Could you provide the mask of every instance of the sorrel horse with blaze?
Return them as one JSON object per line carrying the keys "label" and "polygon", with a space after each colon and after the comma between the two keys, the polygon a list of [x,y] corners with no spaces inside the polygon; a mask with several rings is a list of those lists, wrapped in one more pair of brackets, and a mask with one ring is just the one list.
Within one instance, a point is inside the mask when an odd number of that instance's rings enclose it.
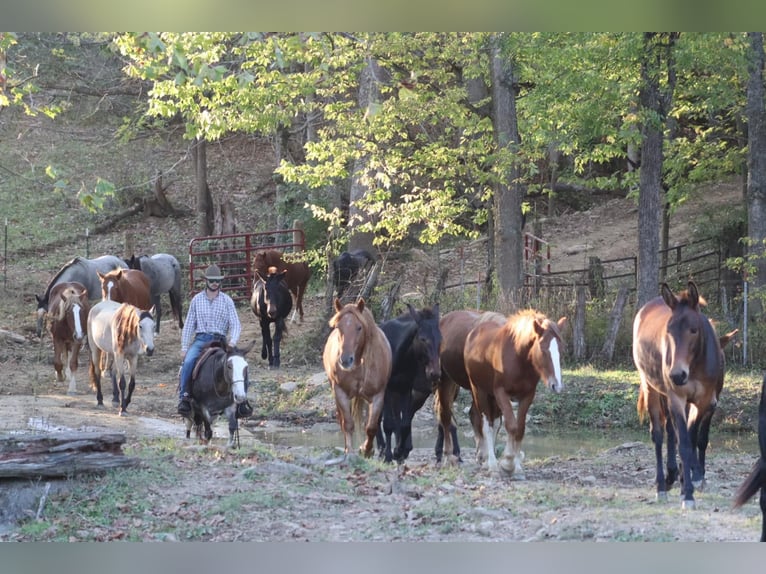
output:
{"label": "sorrel horse with blaze", "polygon": [[87,335],[87,319],[90,308],[88,292],[85,286],[78,282],[66,282],[57,284],[51,289],[48,316],[49,330],[53,341],[54,353],[54,368],[59,382],[64,382],[64,370],[67,369],[69,379],[68,394],[76,394],[76,374],[78,367],[78,358],[80,349]]}
{"label": "sorrel horse with blaze", "polygon": [[132,269],[125,270],[120,268],[104,273],[98,272],[102,287],[102,300],[109,300],[120,303],[128,303],[135,306],[144,311],[149,311],[152,307],[151,288],[148,276],[140,270]]}
{"label": "sorrel horse with blaze", "polygon": [[[538,383],[541,379],[553,392],[560,393],[563,387],[560,359],[561,331],[566,321],[565,316],[554,322],[538,311],[527,309],[511,315],[503,325],[488,321],[478,323],[467,336],[463,352],[466,371],[470,384],[474,407],[481,416],[481,425],[475,416],[472,421],[478,441],[480,462],[486,460],[490,471],[495,473],[499,469],[516,478],[524,479],[522,464],[524,456],[521,445],[525,432],[526,416],[535,396]],[[502,414],[508,439],[499,462],[494,451],[494,423]],[[518,401],[518,413],[514,414],[511,401]]]}
{"label": "sorrel horse with blaze", "polygon": [[373,315],[362,298],[358,302],[344,305],[336,297],[334,304],[336,313],[328,322],[332,329],[323,350],[323,364],[334,394],[339,422],[344,435],[344,458],[351,452],[355,425],[362,426],[362,400],[369,404],[367,422],[365,427],[366,439],[359,450],[366,458],[371,456],[384,402],[385,392],[392,368],[392,355],[390,345],[385,335],[375,322]]}
{"label": "sorrel horse with blaze", "polygon": [[[656,487],[658,500],[667,500],[667,491],[678,475],[676,447],[679,451],[681,460],[683,508],[695,508],[694,489],[703,487],[705,475],[705,454],[708,443],[710,423],[724,382],[725,361],[722,347],[737,333],[737,329],[719,338],[709,320],[699,309],[704,303],[694,282],[689,281],[687,290],[676,295],[664,282],[661,287],[661,295],[647,302],[637,313],[633,325],[633,358],[640,377],[640,388],[637,408],[641,419],[648,412],[650,419],[650,433],[655,447],[656,465]],[[667,477],[663,471],[662,448],[664,435],[667,439]]]}

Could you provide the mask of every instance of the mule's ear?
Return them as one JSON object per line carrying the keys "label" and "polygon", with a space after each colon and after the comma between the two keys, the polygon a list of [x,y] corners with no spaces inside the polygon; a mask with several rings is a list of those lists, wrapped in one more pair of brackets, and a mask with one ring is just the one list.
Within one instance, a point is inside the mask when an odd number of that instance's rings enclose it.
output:
{"label": "mule's ear", "polygon": [[253,339],[249,345],[244,348],[240,348],[235,346],[236,351],[243,356],[244,356],[254,347],[255,343],[255,339]]}
{"label": "mule's ear", "polygon": [[336,312],[340,312],[342,310],[343,306],[341,303],[340,299],[336,297],[334,301],[334,307]]}
{"label": "mule's ear", "polygon": [[557,322],[558,327],[560,331],[563,329],[567,322],[567,317],[563,316]]}
{"label": "mule's ear", "polygon": [[696,309],[700,303],[700,296],[696,284],[692,281],[688,281],[688,289],[687,291],[689,300],[692,307]]}
{"label": "mule's ear", "polygon": [[666,304],[672,309],[674,309],[678,302],[678,300],[675,295],[670,288],[666,283],[662,283],[661,288],[661,295]]}
{"label": "mule's ear", "polygon": [[722,350],[737,333],[738,333],[739,329],[734,330],[724,335],[719,337],[719,343]]}

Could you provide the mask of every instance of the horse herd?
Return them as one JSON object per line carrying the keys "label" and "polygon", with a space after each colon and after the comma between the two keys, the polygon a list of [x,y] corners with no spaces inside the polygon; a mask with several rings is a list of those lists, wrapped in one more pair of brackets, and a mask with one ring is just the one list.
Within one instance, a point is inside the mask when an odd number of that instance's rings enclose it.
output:
{"label": "horse herd", "polygon": [[[432,393],[439,432],[434,452],[438,461],[461,461],[452,407],[461,387],[472,395],[469,416],[474,435],[477,460],[491,471],[523,479],[523,442],[527,412],[533,402],[539,380],[556,393],[563,391],[561,358],[564,317],[555,321],[532,309],[508,315],[459,309],[440,316],[439,304],[418,310],[407,304],[407,312],[378,324],[364,298],[344,305],[337,296],[322,359],[331,387],[344,440],[344,455],[352,453],[356,427],[365,430],[360,452],[369,458],[377,443],[382,459],[403,462],[412,449],[412,418]],[[656,462],[655,482],[658,499],[666,499],[669,487],[680,478],[684,508],[695,508],[694,491],[704,486],[706,453],[711,420],[724,383],[724,347],[738,331],[719,336],[701,309],[706,304],[691,280],[686,290],[676,294],[664,283],[659,296],[646,303],[636,314],[633,325],[633,356],[640,380],[637,408],[640,418],[648,415]],[[87,335],[90,352],[90,384],[97,392],[98,406],[103,404],[100,382],[102,372],[112,370],[113,402],[125,415],[134,387],[137,355],[154,352],[153,334],[159,331],[159,294],[168,291],[178,327],[182,326],[179,264],[171,255],[159,254],[125,261],[110,255],[91,260],[76,257],[57,273],[38,302],[40,322],[46,314],[54,343],[56,374],[61,382],[69,355],[69,391],[74,393],[78,351]],[[303,317],[302,299],[311,270],[292,270],[282,259],[258,261],[250,307],[262,325],[262,356],[274,369],[280,366],[280,342],[286,328],[285,319],[293,308]],[[246,398],[247,363],[242,359],[249,349],[214,349],[207,372],[209,398],[200,398],[200,406],[187,424],[187,437],[192,420],[209,440],[211,418],[224,413],[229,419],[229,446],[234,442],[236,404]],[[763,522],[762,541],[766,541],[766,386],[765,377],[759,410],[759,441],[761,456],[735,497],[735,505],[742,505],[759,491]],[[494,443],[497,422],[503,423],[507,439],[498,459]],[[99,293],[103,299],[90,308]],[[269,325],[277,323],[273,338]]]}

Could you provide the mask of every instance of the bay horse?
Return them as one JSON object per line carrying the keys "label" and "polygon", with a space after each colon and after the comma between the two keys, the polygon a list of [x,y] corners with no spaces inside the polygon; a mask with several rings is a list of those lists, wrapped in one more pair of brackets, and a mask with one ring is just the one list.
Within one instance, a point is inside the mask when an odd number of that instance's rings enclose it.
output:
{"label": "bay horse", "polygon": [[[725,361],[722,348],[737,331],[733,331],[719,339],[707,317],[699,309],[704,303],[694,282],[689,280],[687,289],[676,295],[665,282],[661,286],[661,295],[647,302],[636,314],[633,325],[633,358],[640,377],[640,386],[637,407],[640,419],[648,411],[650,418],[650,433],[655,447],[657,500],[667,500],[667,488],[673,483],[678,473],[676,461],[676,446],[680,452],[683,508],[695,508],[694,489],[704,486],[705,470],[705,454],[708,443],[710,423],[724,382]],[[664,475],[662,461],[663,434],[667,434],[668,476]]]}
{"label": "bay horse", "polygon": [[65,368],[69,379],[68,394],[76,395],[76,374],[78,367],[78,360],[80,349],[87,335],[87,319],[90,308],[87,290],[80,282],[63,282],[55,285],[51,290],[48,317],[48,327],[53,341],[54,355],[54,367],[58,381],[63,383]]}
{"label": "bay horse", "polygon": [[126,262],[129,268],[142,271],[149,278],[151,304],[154,308],[156,316],[155,327],[156,333],[159,334],[162,314],[161,295],[167,292],[170,302],[171,310],[179,328],[183,328],[183,318],[181,280],[181,269],[178,260],[172,255],[165,253],[158,253],[151,256],[143,255],[137,257],[133,255]]}
{"label": "bay horse", "polygon": [[328,323],[331,329],[323,351],[323,365],[332,387],[339,421],[344,437],[344,459],[351,452],[355,426],[362,426],[362,401],[368,402],[368,415],[365,428],[366,438],[359,451],[366,457],[371,456],[383,406],[386,387],[391,373],[392,359],[391,348],[385,335],[375,322],[373,315],[363,299],[343,306],[337,297],[334,301],[335,313]]}
{"label": "bay horse", "polygon": [[[481,416],[481,425],[473,420],[473,429],[479,443],[479,463],[485,460],[491,473],[500,470],[518,479],[524,479],[522,464],[524,456],[521,445],[525,432],[526,416],[535,396],[538,381],[542,380],[552,392],[558,393],[563,390],[560,360],[561,346],[561,331],[566,321],[565,316],[554,322],[538,311],[527,309],[511,315],[503,325],[488,321],[478,323],[467,336],[463,352],[466,371],[469,379],[474,407]],[[494,450],[494,421],[503,416],[507,438],[503,454],[498,463]],[[515,415],[511,400],[518,401],[518,411]]]}
{"label": "bay horse", "polygon": [[102,288],[102,299],[114,301],[120,303],[128,303],[137,307],[142,310],[151,311],[151,293],[149,279],[146,274],[139,270],[129,269],[125,270],[120,268],[104,273],[98,272]]}
{"label": "bay horse", "polygon": [[229,437],[227,446],[231,448],[235,446],[235,437],[238,429],[237,406],[247,400],[248,364],[244,356],[253,348],[254,342],[244,349],[234,348],[212,347],[203,351],[194,369],[190,388],[191,404],[191,414],[186,420],[186,439],[190,438],[192,426],[196,427],[199,439],[206,443],[213,437],[212,426],[217,417],[223,415],[228,419]]}
{"label": "bay horse", "polygon": [[[401,463],[407,458],[413,447],[412,440],[412,419],[431,394],[440,376],[439,354],[441,342],[441,334],[439,328],[439,305],[418,310],[407,304],[408,311],[391,320],[383,322],[380,326],[390,344],[392,355],[392,370],[385,392],[381,424],[378,431],[378,443],[385,461],[390,463],[394,459]],[[396,446],[392,449],[392,433],[396,438]]]}
{"label": "bay horse", "polygon": [[759,504],[762,514],[762,529],[760,541],[766,543],[766,375],[762,382],[761,394],[758,411],[758,434],[760,457],[754,464],[753,468],[740,487],[735,495],[734,508],[740,507],[748,501],[760,490]]}
{"label": "bay horse", "polygon": [[[120,416],[125,416],[135,387],[135,376],[138,356],[143,353],[150,357],[154,351],[154,321],[150,313],[128,303],[120,303],[108,300],[102,300],[91,308],[88,317],[88,342],[90,350],[90,366],[89,370],[91,387],[96,391],[97,407],[103,407],[103,397],[101,387],[102,373],[109,371],[112,379],[113,405],[120,407]],[[126,392],[126,372],[130,377]]]}
{"label": "bay horse", "polygon": [[257,251],[254,257],[253,266],[254,270],[264,277],[269,273],[269,268],[274,267],[279,271],[286,270],[285,281],[290,292],[294,300],[294,309],[291,322],[295,320],[295,314],[298,313],[301,321],[303,321],[304,314],[302,302],[307,286],[312,274],[311,267],[304,261],[284,261],[282,251],[272,250]]}
{"label": "bay horse", "polygon": [[75,257],[62,266],[50,280],[47,285],[43,295],[35,295],[37,303],[37,320],[36,333],[39,338],[42,334],[42,328],[45,316],[49,308],[51,291],[58,283],[77,282],[83,285],[88,293],[88,299],[92,301],[100,298],[102,294],[100,279],[96,272],[106,272],[118,268],[127,268],[125,262],[117,256],[105,255],[92,259],[88,259],[81,257]]}
{"label": "bay horse", "polygon": [[[280,346],[283,335],[287,334],[287,327],[285,319],[289,314],[292,307],[292,299],[285,280],[286,271],[278,272],[272,266],[264,279],[256,270],[256,279],[253,285],[250,303],[252,311],[259,320],[262,336],[262,359],[268,359],[269,367],[280,368]],[[273,339],[271,333],[271,326],[273,322],[275,327]]]}
{"label": "bay horse", "polygon": [[[434,408],[439,424],[437,428],[438,434],[435,447],[436,460],[441,463],[443,451],[448,453],[447,462],[461,461],[457,430],[453,420],[453,404],[461,387],[470,392],[470,384],[464,361],[464,346],[469,333],[479,323],[489,321],[499,325],[505,324],[507,317],[502,314],[490,311],[480,312],[469,310],[456,310],[442,316],[439,326],[442,338],[440,354],[441,377],[437,383],[434,395]],[[473,426],[481,425],[481,416],[472,404],[469,413]],[[474,435],[476,440],[477,456],[479,447],[478,436]],[[450,453],[453,458],[449,458]]]}
{"label": "bay horse", "polygon": [[341,298],[352,282],[360,273],[368,270],[375,261],[375,258],[367,250],[361,249],[342,252],[332,263],[333,283],[337,297]]}

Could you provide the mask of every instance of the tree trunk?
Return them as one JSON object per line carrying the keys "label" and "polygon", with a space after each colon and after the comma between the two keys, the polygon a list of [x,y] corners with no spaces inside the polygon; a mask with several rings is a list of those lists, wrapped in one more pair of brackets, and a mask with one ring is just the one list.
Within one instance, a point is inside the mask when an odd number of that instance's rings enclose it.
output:
{"label": "tree trunk", "polygon": [[206,140],[198,138],[193,148],[194,167],[196,180],[197,198],[197,210],[198,232],[203,236],[212,235],[214,230],[214,223],[215,213],[214,206],[207,180]]}
{"label": "tree trunk", "polygon": [[[368,190],[367,186],[364,182],[364,176],[368,166],[368,161],[366,157],[362,156],[355,161],[352,174],[350,192],[348,228],[349,232],[349,250],[364,249],[372,253],[376,253],[373,243],[374,234],[369,232],[362,232],[357,229],[360,223],[366,223],[369,219],[366,212],[358,207],[358,202],[363,199]],[[360,109],[365,110],[367,114],[373,114],[375,107],[380,100],[380,96],[376,78],[382,72],[377,62],[370,58],[360,75],[358,103]]]}
{"label": "tree trunk", "polygon": [[613,357],[616,338],[618,333],[629,291],[628,287],[622,285],[619,290],[612,310],[610,314],[609,328],[602,348],[598,358],[605,362],[610,362]]}
{"label": "tree trunk", "polygon": [[[677,38],[677,33],[645,33],[641,63],[641,87],[638,94],[643,117],[638,220],[638,256],[637,307],[641,306],[657,295],[659,287],[659,255],[662,203],[663,132],[675,82],[675,73],[671,50]],[[660,75],[663,70],[663,60],[668,74],[668,84],[665,89],[661,88]]]}
{"label": "tree trunk", "polygon": [[[747,160],[748,166],[747,193],[748,217],[748,235],[751,243],[748,249],[749,258],[756,268],[756,276],[748,278],[756,289],[766,285],[766,260],[764,256],[764,240],[766,236],[766,110],[764,106],[764,55],[763,36],[761,32],[748,33],[750,45],[749,78],[747,92],[748,150]],[[762,309],[758,308],[754,312],[760,313]],[[755,303],[756,297],[751,300]]]}
{"label": "tree trunk", "polygon": [[522,211],[523,191],[519,181],[519,170],[516,156],[520,140],[518,130],[515,100],[513,63],[511,58],[503,55],[502,44],[503,34],[493,34],[490,48],[491,68],[492,120],[496,148],[500,154],[508,162],[504,167],[504,172],[495,186],[494,201],[494,229],[495,267],[502,298],[508,303],[509,312],[521,307],[521,295],[523,283],[523,266]]}

